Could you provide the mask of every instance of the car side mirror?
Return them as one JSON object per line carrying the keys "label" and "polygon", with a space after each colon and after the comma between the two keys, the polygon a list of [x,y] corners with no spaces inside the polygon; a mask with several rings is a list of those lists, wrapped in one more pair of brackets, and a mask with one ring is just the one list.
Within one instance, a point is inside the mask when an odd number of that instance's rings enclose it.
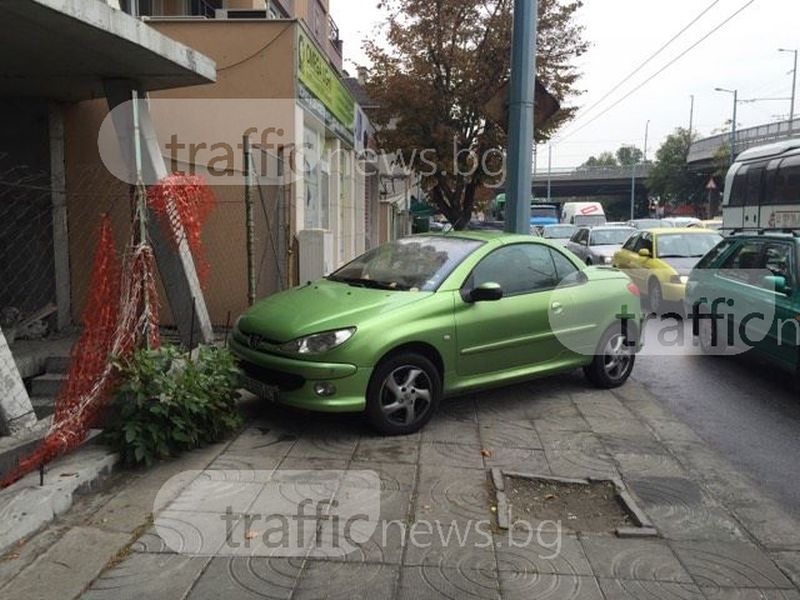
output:
{"label": "car side mirror", "polygon": [[784,276],[765,276],[762,280],[763,287],[774,291],[781,294],[789,295],[791,291]]}
{"label": "car side mirror", "polygon": [[643,248],[638,251],[639,256],[640,256],[644,258],[651,258],[652,256],[651,252],[647,248]]}
{"label": "car side mirror", "polygon": [[487,282],[471,290],[468,296],[469,301],[474,302],[490,302],[497,301],[503,298],[503,291],[501,286],[497,283],[491,282]]}

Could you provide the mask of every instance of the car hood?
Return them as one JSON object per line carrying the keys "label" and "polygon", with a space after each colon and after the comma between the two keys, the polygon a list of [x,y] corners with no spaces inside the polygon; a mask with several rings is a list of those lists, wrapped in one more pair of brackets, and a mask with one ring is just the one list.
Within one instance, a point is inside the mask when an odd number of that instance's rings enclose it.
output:
{"label": "car hood", "polygon": [[671,258],[659,259],[674,269],[678,275],[689,275],[691,271],[699,261],[701,257],[693,257],[689,258]]}
{"label": "car hood", "polygon": [[275,343],[284,343],[301,336],[341,328],[355,326],[367,319],[378,317],[388,312],[417,302],[430,296],[431,292],[390,291],[357,287],[324,279],[268,297],[253,306],[238,320],[237,327],[244,334],[256,333]]}

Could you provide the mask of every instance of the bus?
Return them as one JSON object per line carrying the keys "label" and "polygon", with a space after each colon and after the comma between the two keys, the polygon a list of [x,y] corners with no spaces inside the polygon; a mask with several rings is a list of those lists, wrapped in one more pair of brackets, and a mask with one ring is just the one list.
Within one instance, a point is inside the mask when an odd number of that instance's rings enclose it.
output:
{"label": "bus", "polygon": [[722,204],[723,220],[723,230],[754,229],[800,229],[800,137],[748,149],[739,155],[727,172]]}
{"label": "bus", "polygon": [[545,225],[558,224],[559,222],[559,207],[554,205],[535,203],[531,203],[530,222],[530,226],[538,228]]}

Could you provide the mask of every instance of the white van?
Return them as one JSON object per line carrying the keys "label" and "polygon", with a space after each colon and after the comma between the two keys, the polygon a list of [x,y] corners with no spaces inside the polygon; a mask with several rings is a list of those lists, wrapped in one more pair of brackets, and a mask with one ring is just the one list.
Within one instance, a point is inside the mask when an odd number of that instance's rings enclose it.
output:
{"label": "white van", "polygon": [[589,226],[602,225],[606,223],[606,218],[602,204],[598,202],[567,202],[562,205],[561,223],[573,224],[579,226]]}
{"label": "white van", "polygon": [[726,178],[722,205],[723,219],[723,229],[800,229],[800,137],[748,149],[739,155],[729,169]]}

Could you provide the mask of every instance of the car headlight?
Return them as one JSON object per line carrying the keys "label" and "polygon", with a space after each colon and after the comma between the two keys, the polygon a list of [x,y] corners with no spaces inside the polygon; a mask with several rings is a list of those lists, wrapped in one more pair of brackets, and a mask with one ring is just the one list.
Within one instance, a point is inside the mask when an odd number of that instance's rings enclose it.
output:
{"label": "car headlight", "polygon": [[612,257],[610,256],[604,256],[603,259],[604,264],[608,265],[612,264]]}
{"label": "car headlight", "polygon": [[319,333],[301,337],[286,343],[279,347],[281,351],[288,353],[303,355],[318,355],[329,351],[348,341],[356,331],[356,327]]}
{"label": "car headlight", "polygon": [[670,278],[670,282],[676,284],[684,284],[684,285],[688,282],[689,278],[687,275],[672,275]]}

